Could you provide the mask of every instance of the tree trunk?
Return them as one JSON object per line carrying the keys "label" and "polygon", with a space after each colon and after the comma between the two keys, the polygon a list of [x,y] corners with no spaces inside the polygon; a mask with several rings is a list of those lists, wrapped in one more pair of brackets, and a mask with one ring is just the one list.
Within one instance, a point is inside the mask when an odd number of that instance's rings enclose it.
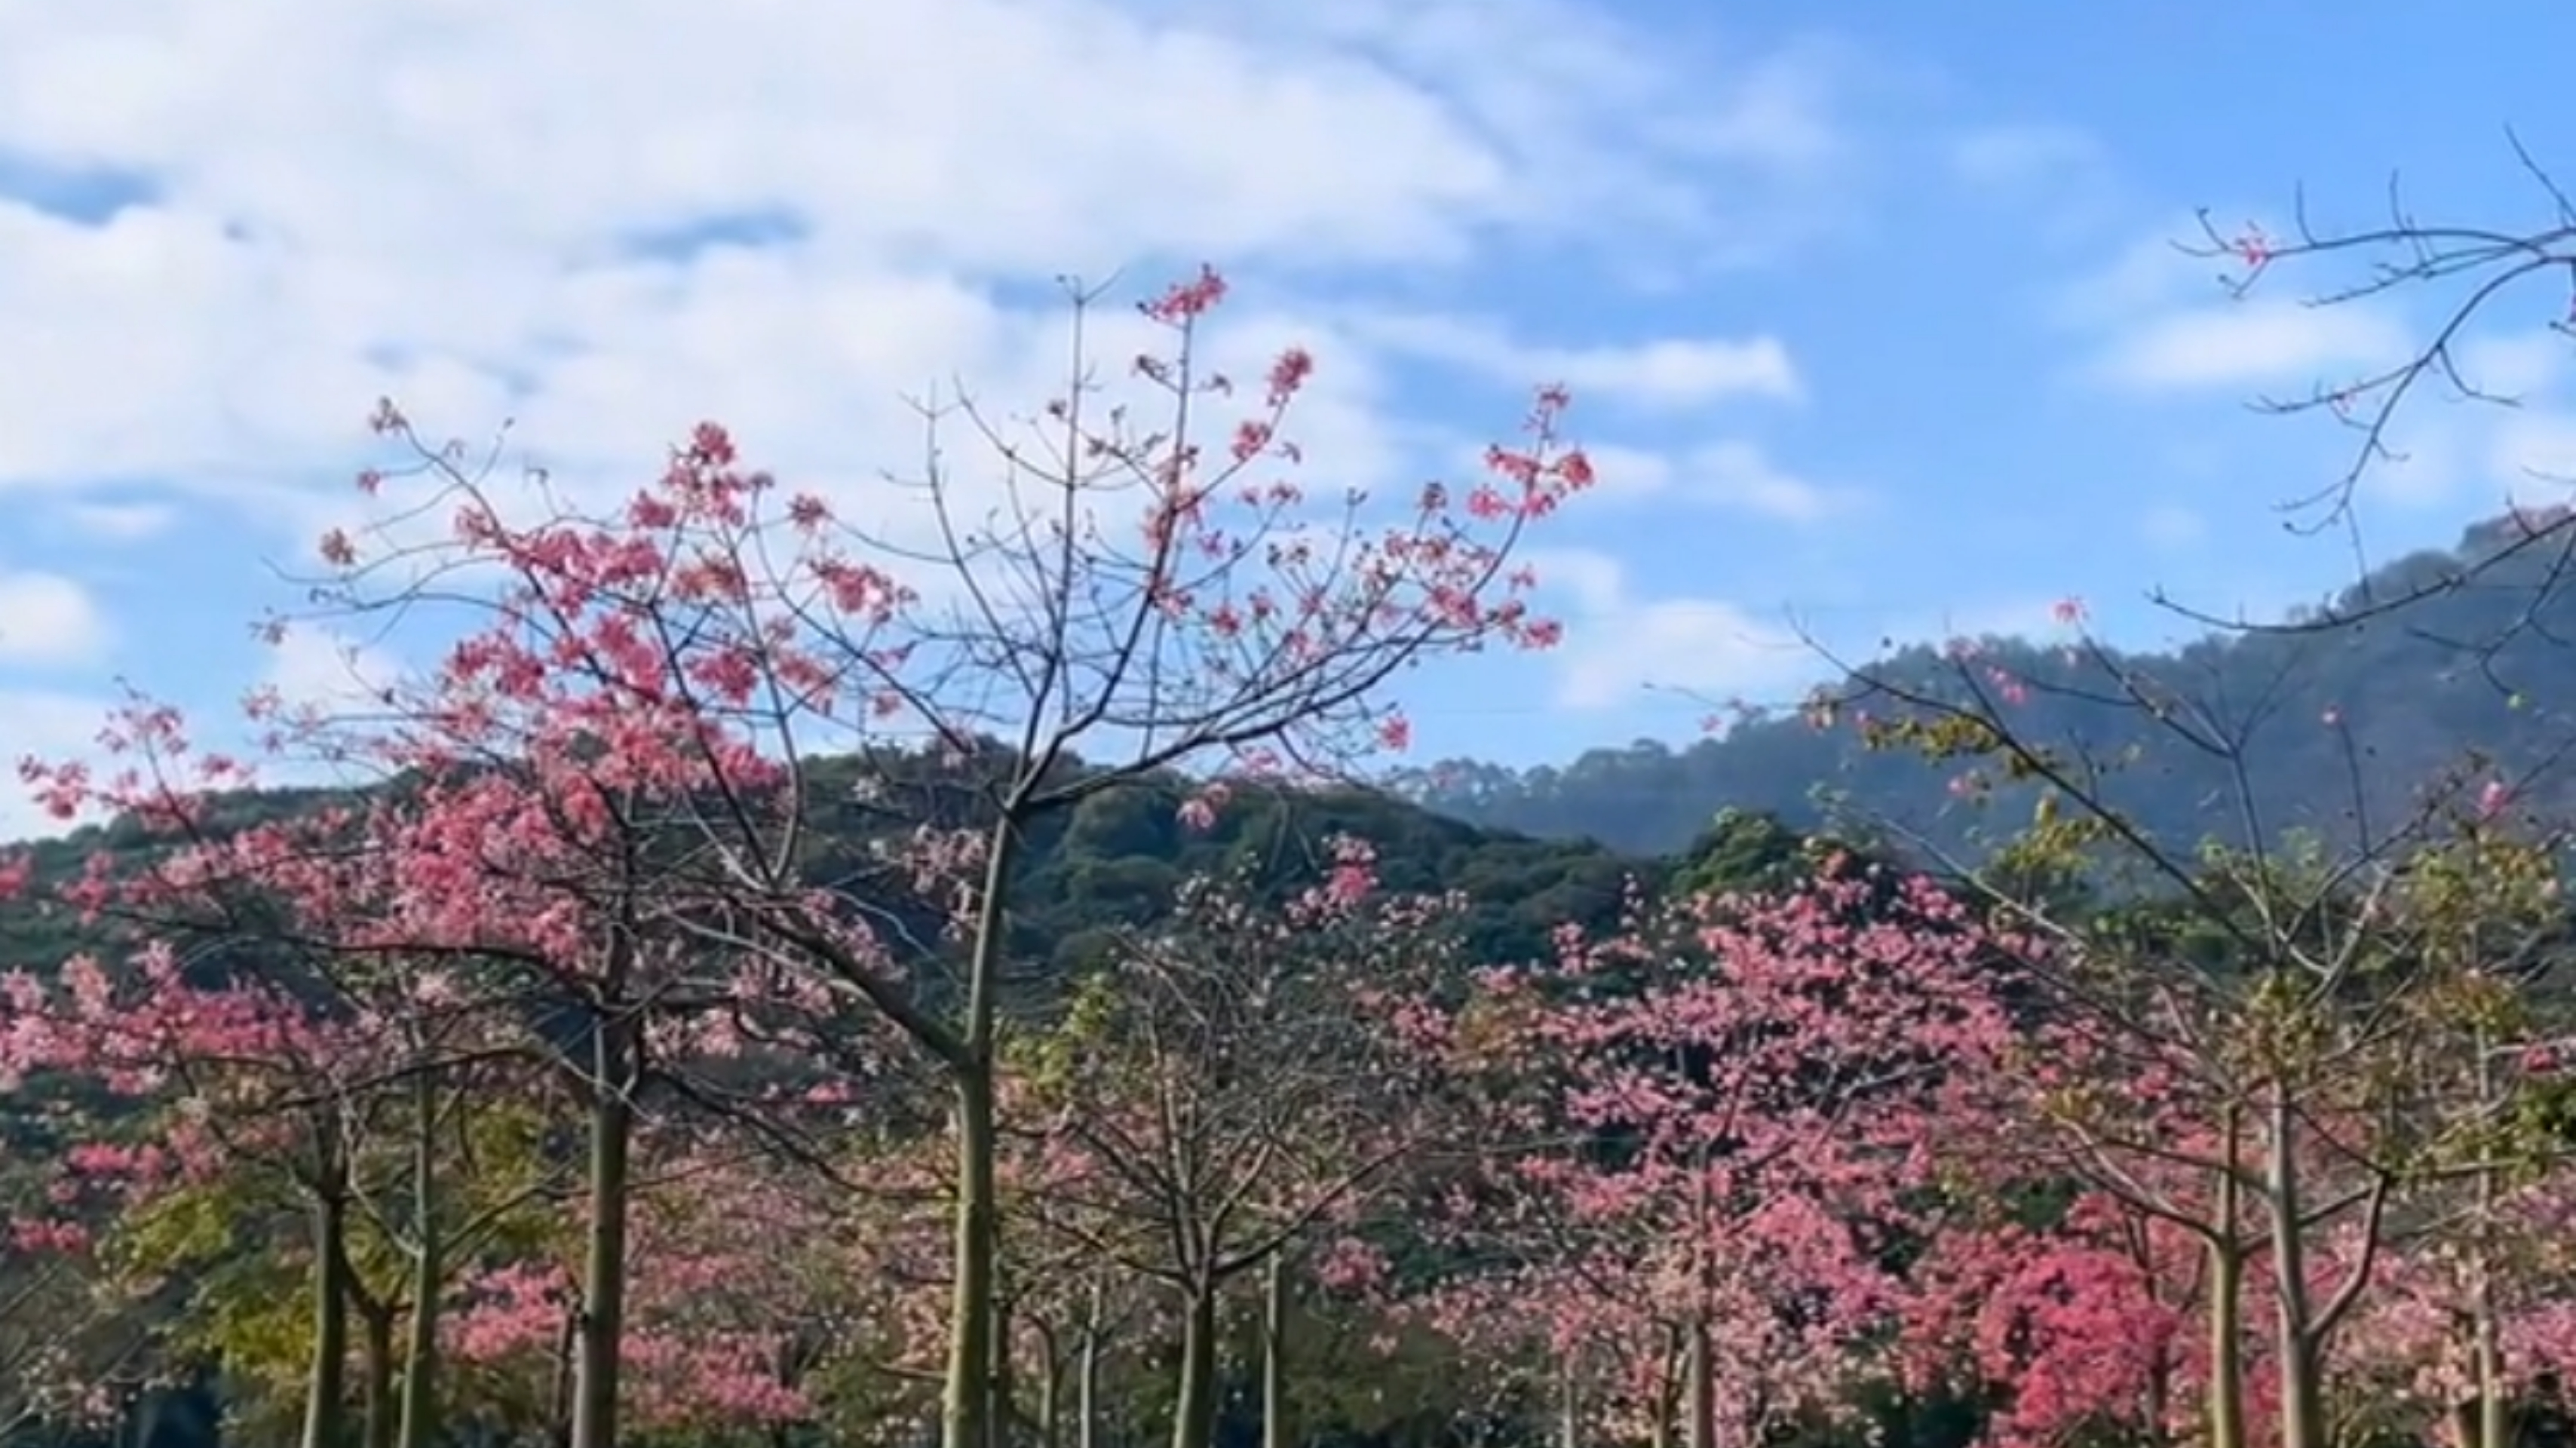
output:
{"label": "tree trunk", "polygon": [[2265,1135],[2275,1278],[2275,1350],[2279,1392],[2280,1448],[2329,1448],[2318,1344],[2314,1333],[2307,1270],[2304,1185],[2297,1160],[2298,1124],[2287,1085],[2276,1081],[2271,1089]]}
{"label": "tree trunk", "polygon": [[[2511,1432],[2495,1285],[2495,1254],[2492,1236],[2499,1189],[2498,1173],[2493,1166],[2481,1166],[2475,1177],[2477,1211],[2471,1268],[2474,1274],[2471,1297],[2473,1380],[2477,1405],[2475,1448],[2511,1448]],[[2478,1097],[2482,1107],[2492,1104],[2498,1092],[2493,1058],[2484,1030],[2475,1036]]]}
{"label": "tree trunk", "polygon": [[359,1313],[361,1336],[361,1368],[362,1440],[367,1448],[394,1448],[395,1420],[395,1303],[383,1303]]}
{"label": "tree trunk", "polygon": [[438,1405],[439,1356],[438,1351],[439,1302],[445,1274],[443,1229],[440,1216],[443,1206],[438,1189],[434,1088],[427,1073],[416,1075],[413,1153],[413,1230],[415,1238],[407,1344],[402,1378],[398,1448],[434,1448],[439,1438]]}
{"label": "tree trunk", "polygon": [[549,1384],[548,1442],[556,1448],[564,1448],[571,1442],[576,1382],[575,1358],[582,1314],[578,1304],[574,1304],[565,1313],[557,1335]]}
{"label": "tree trunk", "polygon": [[1008,888],[1018,840],[1018,812],[1007,809],[990,834],[966,982],[966,1012],[958,1059],[951,1062],[957,1178],[953,1250],[952,1321],[943,1405],[942,1448],[1003,1448],[990,1401],[999,1228],[996,1195],[996,1123],[994,1034],[1008,923]]}
{"label": "tree trunk", "polygon": [[603,1013],[595,1028],[588,1172],[588,1221],[576,1337],[570,1448],[617,1448],[632,1132],[633,1022]]}
{"label": "tree trunk", "polygon": [[2242,1181],[2239,1176],[2243,1130],[2242,1113],[2231,1104],[2222,1116],[2221,1141],[2225,1166],[2214,1175],[2209,1239],[2207,1245],[2209,1324],[2209,1436],[2211,1448],[2247,1448],[2243,1343],[2243,1310]]}
{"label": "tree trunk", "polygon": [[1291,1448],[1291,1427],[1287,1380],[1289,1281],[1287,1250],[1284,1246],[1273,1252],[1266,1265],[1261,1343],[1262,1448]]}
{"label": "tree trunk", "polygon": [[1056,1332],[1052,1324],[1041,1319],[1036,1322],[1041,1354],[1037,1433],[1038,1448],[1060,1448],[1064,1363]]}
{"label": "tree trunk", "polygon": [[2167,1448],[2173,1441],[2170,1426],[2172,1412],[2175,1363],[2170,1351],[2160,1352],[2148,1370],[2144,1393],[2145,1430],[2141,1439],[2146,1448]]}
{"label": "tree trunk", "polygon": [[1013,1303],[996,1299],[992,1321],[992,1359],[989,1382],[988,1432],[997,1448],[1015,1442],[1019,1420],[1015,1343],[1017,1328]]}
{"label": "tree trunk", "polygon": [[2477,1448],[2511,1448],[2511,1411],[2494,1324],[2491,1320],[2481,1326],[2477,1348],[2478,1405]]}
{"label": "tree trunk", "polygon": [[1584,1448],[1583,1387],[1578,1361],[1570,1353],[1560,1365],[1560,1415],[1558,1448]]}
{"label": "tree trunk", "polygon": [[1217,1295],[1213,1284],[1194,1284],[1184,1290],[1186,1294],[1181,1326],[1181,1349],[1173,1411],[1170,1448],[1211,1448],[1216,1418],[1217,1330]]}
{"label": "tree trunk", "polygon": [[318,1193],[313,1205],[312,1321],[314,1333],[300,1448],[346,1448],[347,1359],[350,1350],[346,1242],[348,1204],[343,1190],[333,1186]]}
{"label": "tree trunk", "polygon": [[1713,1375],[1714,1371],[1712,1335],[1706,1316],[1693,1317],[1685,1346],[1685,1410],[1686,1448],[1717,1448],[1717,1417]]}
{"label": "tree trunk", "polygon": [[1076,1413],[1077,1417],[1076,1448],[1101,1448],[1099,1429],[1099,1398],[1103,1325],[1102,1288],[1096,1276],[1091,1285],[1079,1352]]}
{"label": "tree trunk", "polygon": [[992,1431],[991,1403],[996,1241],[996,1109],[990,1068],[981,1065],[956,1072],[952,1084],[958,1189],[954,1225],[954,1269],[950,1350],[943,1403],[942,1448],[999,1448]]}
{"label": "tree trunk", "polygon": [[[2211,1448],[2246,1448],[2242,1305],[2243,1266],[2241,1249],[2232,1241],[2222,1240],[2209,1244],[2209,1436]],[[2232,1196],[2232,1187],[2222,1191]]]}
{"label": "tree trunk", "polygon": [[1664,1345],[1663,1366],[1655,1391],[1650,1427],[1650,1448],[1674,1448],[1674,1428],[1682,1390],[1681,1374],[1675,1370],[1683,1368],[1682,1352],[1676,1350],[1667,1329],[1667,1340]]}

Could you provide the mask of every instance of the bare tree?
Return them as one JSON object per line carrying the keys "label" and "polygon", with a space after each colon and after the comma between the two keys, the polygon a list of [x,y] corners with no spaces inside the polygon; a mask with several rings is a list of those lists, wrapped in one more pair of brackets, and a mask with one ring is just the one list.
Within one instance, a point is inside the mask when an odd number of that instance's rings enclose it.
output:
{"label": "bare tree", "polygon": [[1461,978],[1452,901],[1367,898],[1365,847],[1344,839],[1332,882],[1276,909],[1263,908],[1242,880],[1192,881],[1168,927],[1121,938],[1082,982],[1062,1024],[1030,1052],[1030,1095],[1045,1108],[1044,1130],[1081,1162],[1078,1178],[1056,1182],[1030,1206],[1038,1225],[1092,1259],[1163,1286],[1172,1295],[1180,1347],[1171,1436],[1172,1448],[1208,1448],[1215,1425],[1220,1301],[1229,1284],[1263,1267],[1274,1379],[1291,1254],[1323,1227],[1348,1218],[1456,1123],[1439,1111],[1443,1057],[1435,988]]}
{"label": "bare tree", "polygon": [[[2436,319],[2415,350],[2395,362],[2319,382],[2303,395],[2258,398],[2256,408],[2279,416],[2322,414],[2355,438],[2346,463],[2326,483],[2283,501],[2291,526],[2305,532],[2340,531],[2351,544],[2361,576],[2360,585],[2336,607],[2283,623],[2221,618],[2166,600],[2175,610],[2202,623],[2261,632],[2332,630],[2408,610],[2431,599],[2504,584],[2524,601],[2474,636],[2430,635],[2479,662],[2508,694],[2522,694],[2530,682],[2500,676],[2496,661],[2518,640],[2537,635],[2559,643],[2551,613],[2576,552],[2576,513],[2563,503],[2517,507],[2475,536],[2460,566],[2434,574],[2374,583],[2363,544],[2360,489],[2368,474],[2407,458],[2408,420],[2427,404],[2447,401],[2496,410],[2516,410],[2525,399],[2479,375],[2473,344],[2500,335],[2576,337],[2576,207],[2542,161],[2508,132],[2510,146],[2544,211],[2523,227],[2427,222],[2417,216],[2398,177],[2390,177],[2381,218],[2357,227],[2316,222],[2304,192],[2295,198],[2285,235],[2252,223],[2228,227],[2203,211],[2199,236],[2179,245],[2186,254],[2226,264],[2220,283],[2237,297],[2306,277],[2303,306],[2328,308],[2430,299]],[[2568,485],[2576,479],[2534,476],[2535,482]]]}

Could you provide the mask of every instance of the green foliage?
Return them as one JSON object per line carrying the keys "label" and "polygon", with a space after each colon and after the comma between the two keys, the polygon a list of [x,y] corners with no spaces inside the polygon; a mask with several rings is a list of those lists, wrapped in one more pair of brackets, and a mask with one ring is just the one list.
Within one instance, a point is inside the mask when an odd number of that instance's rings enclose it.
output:
{"label": "green foliage", "polygon": [[159,1297],[168,1304],[160,1336],[176,1351],[222,1362],[244,1388],[263,1393],[290,1392],[302,1371],[311,1339],[310,1252],[301,1238],[304,1221],[271,1176],[243,1173],[174,1185],[108,1222],[98,1244],[100,1260],[109,1273],[139,1295]]}
{"label": "green foliage", "polygon": [[[1061,979],[1098,954],[1111,933],[1161,916],[1181,882],[1193,875],[1244,872],[1262,899],[1275,901],[1315,881],[1324,871],[1323,839],[1336,833],[1358,836],[1377,846],[1385,885],[1396,891],[1459,891],[1469,900],[1464,942],[1478,959],[1522,959],[1544,954],[1559,923],[1611,921],[1631,877],[1658,878],[1659,865],[1595,845],[1541,840],[1462,823],[1387,795],[1361,790],[1239,789],[1205,832],[1183,829],[1178,815],[1193,786],[1178,776],[1160,776],[1100,792],[1041,822],[1020,850],[1011,924],[1015,953]],[[924,814],[962,825],[990,817],[972,781],[976,766],[906,765],[916,773],[861,789],[859,760],[818,761],[807,781],[814,830],[803,865],[810,876],[868,896],[917,940],[939,937],[938,913],[911,897],[872,854],[872,845]],[[43,967],[86,949],[112,956],[113,935],[65,914],[15,904],[0,908],[0,959]],[[101,849],[140,866],[156,846],[138,829],[120,820],[37,846],[39,884],[70,879]],[[263,822],[339,798],[303,791],[227,796],[208,827],[215,833]]]}

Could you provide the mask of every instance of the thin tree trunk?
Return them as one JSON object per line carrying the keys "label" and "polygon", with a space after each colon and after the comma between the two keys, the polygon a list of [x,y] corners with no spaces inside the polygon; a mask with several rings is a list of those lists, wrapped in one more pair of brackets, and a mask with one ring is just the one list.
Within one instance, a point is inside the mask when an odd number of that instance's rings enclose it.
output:
{"label": "thin tree trunk", "polygon": [[1077,1385],[1077,1448],[1100,1448],[1099,1419],[1099,1395],[1101,1372],[1103,1290],[1096,1276],[1091,1283],[1079,1353]]}
{"label": "thin tree trunk", "polygon": [[2208,1394],[2210,1448],[2246,1448],[2245,1377],[2242,1330],[2243,1263],[2241,1250],[2233,1241],[2221,1240],[2208,1245],[2209,1277],[2210,1376]]}
{"label": "thin tree trunk", "polygon": [[617,1437],[626,1277],[626,1254],[633,1119],[631,1022],[602,1014],[595,1027],[588,1174],[588,1212],[580,1311],[576,1332],[570,1448],[619,1448]]}
{"label": "thin tree trunk", "polygon": [[966,1015],[959,1060],[951,1062],[957,1179],[953,1250],[952,1321],[943,1405],[942,1448],[1002,1448],[991,1409],[991,1379],[999,1228],[996,1194],[997,1131],[994,1069],[994,1032],[1008,923],[1007,892],[1018,840],[1016,811],[1006,811],[989,836],[982,893],[976,904],[976,924],[966,983]]}
{"label": "thin tree trunk", "polygon": [[1272,1253],[1266,1266],[1261,1342],[1262,1448],[1290,1448],[1291,1428],[1287,1381],[1289,1282],[1287,1250],[1284,1246]]}
{"label": "thin tree trunk", "polygon": [[560,1448],[571,1442],[575,1379],[576,1345],[580,1329],[581,1311],[576,1303],[565,1313],[555,1344],[553,1372],[550,1383],[551,1420],[548,1425],[549,1441]]}
{"label": "thin tree trunk", "polygon": [[2275,1081],[2271,1089],[2265,1135],[2273,1242],[2276,1342],[2281,1448],[2329,1448],[2318,1344],[2313,1331],[2307,1268],[2304,1185],[2297,1160],[2298,1126],[2287,1084]]}
{"label": "thin tree trunk", "polygon": [[[2477,1406],[2475,1448],[2511,1448],[2511,1434],[2495,1286],[2493,1227],[2499,1187],[2496,1168],[2483,1165],[2476,1174],[2472,1301],[2473,1369]],[[2494,1068],[2484,1031],[2475,1037],[2478,1094],[2482,1106],[2492,1103],[2497,1093]]]}
{"label": "thin tree trunk", "polygon": [[2145,1427],[2142,1441],[2152,1448],[2163,1448],[2171,1442],[2172,1384],[2174,1367],[2170,1351],[2160,1352],[2148,1372],[2144,1397]]}
{"label": "thin tree trunk", "polygon": [[1669,1339],[1668,1331],[1663,1358],[1663,1370],[1657,1385],[1650,1426],[1650,1448],[1674,1448],[1675,1423],[1682,1385],[1676,1369],[1682,1367],[1681,1353]]}
{"label": "thin tree trunk", "polygon": [[395,1303],[382,1303],[359,1314],[361,1337],[361,1368],[362,1440],[367,1448],[393,1448],[395,1429]]}
{"label": "thin tree trunk", "polygon": [[1170,1448],[1212,1448],[1216,1411],[1217,1333],[1216,1293],[1212,1284],[1195,1284],[1187,1288],[1181,1327],[1181,1348],[1171,1430]]}
{"label": "thin tree trunk", "polygon": [[2224,1168],[2215,1174],[2210,1239],[2207,1244],[2210,1342],[2208,1403],[2210,1448],[2247,1448],[2243,1340],[2242,1180],[2239,1176],[2244,1121],[2239,1107],[2231,1103],[2222,1115],[2221,1134]]}
{"label": "thin tree trunk", "polygon": [[408,1334],[402,1380],[398,1448],[433,1448],[439,1438],[438,1401],[439,1356],[438,1352],[439,1300],[445,1277],[442,1201],[438,1188],[434,1086],[427,1072],[415,1075],[412,1203],[414,1249]]}
{"label": "thin tree trunk", "polygon": [[1017,1329],[1013,1303],[997,1299],[994,1305],[992,1341],[993,1353],[989,1380],[990,1400],[988,1430],[997,1448],[1004,1448],[1015,1440],[1018,1421],[1018,1384],[1015,1344]]}
{"label": "thin tree trunk", "polygon": [[1584,1448],[1583,1387],[1578,1361],[1570,1354],[1560,1363],[1560,1415],[1558,1448]]}
{"label": "thin tree trunk", "polygon": [[1694,1316],[1687,1336],[1685,1350],[1685,1414],[1686,1448],[1717,1448],[1717,1417],[1714,1384],[1713,1342],[1709,1323],[1704,1314]]}
{"label": "thin tree trunk", "polygon": [[344,1448],[346,1438],[347,1361],[350,1347],[346,1242],[348,1205],[344,1191],[335,1184],[318,1193],[313,1204],[312,1347],[301,1441],[302,1448]]}
{"label": "thin tree trunk", "polygon": [[1035,1324],[1040,1346],[1042,1375],[1039,1386],[1038,1421],[1038,1448],[1060,1448],[1061,1440],[1062,1382],[1065,1366],[1056,1331],[1050,1323],[1040,1318]]}
{"label": "thin tree trunk", "polygon": [[1038,1448],[1058,1448],[1064,1441],[1064,1371],[1053,1352],[1046,1355],[1046,1376],[1038,1379]]}
{"label": "thin tree trunk", "polygon": [[[2477,1399],[2476,1448],[2510,1448],[2510,1415],[2496,1323],[2491,1307],[2482,1305],[2475,1331],[2474,1364]],[[2482,1288],[2480,1298],[2491,1300],[2491,1294]]]}
{"label": "thin tree trunk", "polygon": [[981,1065],[958,1071],[952,1083],[958,1191],[954,1229],[954,1273],[950,1351],[943,1405],[942,1448],[1000,1448],[992,1434],[992,1366],[996,1241],[996,1108],[992,1075]]}

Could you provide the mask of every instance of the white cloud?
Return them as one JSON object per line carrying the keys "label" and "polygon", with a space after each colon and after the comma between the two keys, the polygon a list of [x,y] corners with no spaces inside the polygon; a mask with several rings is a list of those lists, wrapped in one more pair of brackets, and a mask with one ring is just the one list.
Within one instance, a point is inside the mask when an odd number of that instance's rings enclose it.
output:
{"label": "white cloud", "polygon": [[[1539,546],[1520,550],[1515,560],[1530,567],[1537,574],[1542,588],[1550,595],[1550,608],[1576,618],[1591,618],[1611,614],[1628,601],[1625,566],[1611,555],[1592,549]],[[1561,595],[1569,607],[1559,608],[1553,600]]]}
{"label": "white cloud", "polygon": [[77,529],[92,536],[112,541],[132,542],[162,534],[176,521],[177,510],[169,504],[148,502],[99,500],[74,503],[64,510],[67,520]]}
{"label": "white cloud", "polygon": [[56,573],[0,569],[0,663],[15,665],[64,665],[96,662],[109,646],[113,635],[104,613],[86,588],[75,579]]}
{"label": "white cloud", "polygon": [[354,640],[331,628],[315,624],[299,624],[287,628],[269,647],[270,655],[263,682],[289,711],[310,709],[325,715],[366,709],[403,678],[401,662],[389,649]]}
{"label": "white cloud", "polygon": [[2519,502],[2567,502],[2570,486],[2576,486],[2576,416],[2559,410],[2508,413],[2495,429],[2489,467],[2509,498]]}
{"label": "white cloud", "polygon": [[[1034,406],[1061,365],[1061,316],[1032,304],[1024,283],[1060,272],[1149,276],[1209,257],[1259,276],[1293,322],[1304,282],[1458,266],[1498,236],[1601,255],[1777,215],[1837,150],[1830,63],[1807,55],[1719,56],[1689,31],[1631,29],[1573,0],[1266,0],[1215,10],[1154,0],[890,0],[858,7],[799,0],[724,10],[653,0],[611,11],[460,0],[436,13],[255,0],[214,11],[162,0],[112,9],[0,9],[0,146],[70,169],[146,178],[141,200],[100,225],[0,202],[0,306],[19,345],[48,359],[0,386],[0,489],[164,479],[308,531],[364,449],[356,420],[385,392],[434,430],[476,433],[515,412],[522,440],[561,476],[633,480],[689,421],[718,415],[784,474],[832,471],[853,488],[919,454],[918,425],[897,395],[962,375],[998,404]],[[1532,349],[1529,361],[1569,363],[1573,381],[1670,403],[1791,378],[1778,347],[1673,341],[1630,352]],[[1385,434],[1360,337],[1314,339],[1343,419],[1304,419],[1311,446]],[[650,253],[636,243],[755,219],[783,226],[783,244]]]}
{"label": "white cloud", "polygon": [[1594,465],[1595,483],[1590,506],[1630,505],[1668,496],[1676,471],[1675,460],[1669,452],[1624,444],[1587,441],[1583,444],[1586,457]]}
{"label": "white cloud", "polygon": [[2563,330],[2537,329],[2513,335],[2478,337],[2461,347],[2458,366],[2462,379],[2479,393],[2500,399],[2517,400],[2551,390],[2566,377],[2571,343]]}
{"label": "white cloud", "polygon": [[2036,242],[2047,247],[2093,249],[2129,208],[2119,174],[2103,144],[2089,132],[2064,124],[2033,122],[1977,126],[1948,137],[1937,159],[1963,193],[1982,198],[2012,219],[2019,243]]}
{"label": "white cloud", "polygon": [[2033,187],[2061,185],[2099,170],[2108,162],[2102,146],[2091,134],[2069,126],[2045,123],[1990,125],[1966,131],[1952,140],[1946,158],[1953,173],[1971,186],[2000,190],[2025,190]]}
{"label": "white cloud", "polygon": [[1844,515],[1866,503],[1866,496],[1856,489],[1816,482],[1780,466],[1758,445],[1742,440],[1722,440],[1669,451],[1618,443],[1584,445],[1599,482],[1592,506],[1656,503],[1743,513],[1794,525],[1809,524]]}
{"label": "white cloud", "polygon": [[2184,505],[2167,503],[2151,507],[2142,520],[2142,531],[2147,541],[2156,547],[2170,549],[2186,547],[2204,541],[2208,531],[2206,519],[2197,511]]}
{"label": "white cloud", "polygon": [[[2373,459],[2362,481],[2367,496],[2405,509],[2492,512],[2514,504],[2567,501],[2576,481],[2576,413],[2549,387],[2553,379],[2544,353],[2508,344],[2471,354],[2480,369],[2467,375],[2474,386],[2517,400],[2512,408],[2483,404],[2426,406],[2448,398],[2448,392],[2423,394],[2391,421],[2388,455]],[[2347,434],[2336,437],[2347,453],[2355,444]]]}
{"label": "white cloud", "polygon": [[1635,702],[1639,692],[1653,687],[1709,699],[1758,694],[1798,683],[1821,672],[1818,653],[1789,626],[1764,622],[1731,601],[1700,597],[1638,598],[1621,563],[1609,555],[1582,549],[1537,549],[1528,556],[1545,590],[1562,592],[1569,642],[1557,657],[1559,706],[1589,712]]}
{"label": "white cloud", "polygon": [[2244,269],[2233,257],[2208,255],[2210,240],[2200,219],[2184,215],[2135,240],[2107,263],[2059,288],[2051,309],[2055,323],[2085,338],[2091,354],[2084,369],[2090,380],[2135,392],[2171,392],[2207,389],[2269,392],[2285,398],[2306,396],[2317,386],[2337,385],[2394,364],[2408,355],[2411,333],[2392,308],[2368,297],[2315,306],[2290,288],[2288,278],[2270,277],[2248,294],[2231,293],[2225,283]]}
{"label": "white cloud", "polygon": [[1580,401],[1666,412],[1694,409],[1735,397],[1795,402],[1804,396],[1803,385],[1785,344],[1770,334],[1741,338],[1667,338],[1617,346],[1555,347],[1518,342],[1497,326],[1464,319],[1415,315],[1364,317],[1357,322],[1361,334],[1392,349],[1445,362],[1520,388],[1533,382],[1563,382]]}
{"label": "white cloud", "polygon": [[[66,822],[43,811],[17,777],[21,760],[87,765],[99,779],[134,762],[109,753],[99,738],[122,705],[119,700],[65,692],[0,686],[0,845],[59,834],[76,825],[96,822],[103,816],[93,808]],[[325,628],[306,626],[288,630],[276,645],[261,684],[274,688],[289,707],[307,705],[326,711],[365,707],[376,688],[399,677],[399,660],[382,648],[353,641]],[[262,782],[274,785],[316,784],[362,776],[360,766],[297,758],[259,758],[240,716],[221,705],[190,714],[190,729],[197,744],[252,760]]]}
{"label": "white cloud", "polygon": [[2146,319],[2115,340],[2098,365],[2110,381],[2144,390],[2290,385],[2302,392],[2311,384],[2332,385],[2401,361],[2410,340],[2401,322],[2359,303],[2319,307],[2276,298],[2249,298],[2179,311]]}
{"label": "white cloud", "polygon": [[2205,306],[2225,296],[2219,281],[2228,269],[2221,263],[2193,256],[2176,244],[2198,238],[2196,219],[2184,215],[2120,248],[2108,263],[2089,269],[2054,290],[2049,314],[2057,325],[2074,330],[2104,330],[2126,327],[2187,307]]}
{"label": "white cloud", "polygon": [[1723,442],[1688,453],[1677,464],[1676,480],[1682,496],[1787,522],[1808,524],[1840,513],[1860,501],[1854,492],[1814,482],[1776,466],[1759,447],[1743,442]]}

